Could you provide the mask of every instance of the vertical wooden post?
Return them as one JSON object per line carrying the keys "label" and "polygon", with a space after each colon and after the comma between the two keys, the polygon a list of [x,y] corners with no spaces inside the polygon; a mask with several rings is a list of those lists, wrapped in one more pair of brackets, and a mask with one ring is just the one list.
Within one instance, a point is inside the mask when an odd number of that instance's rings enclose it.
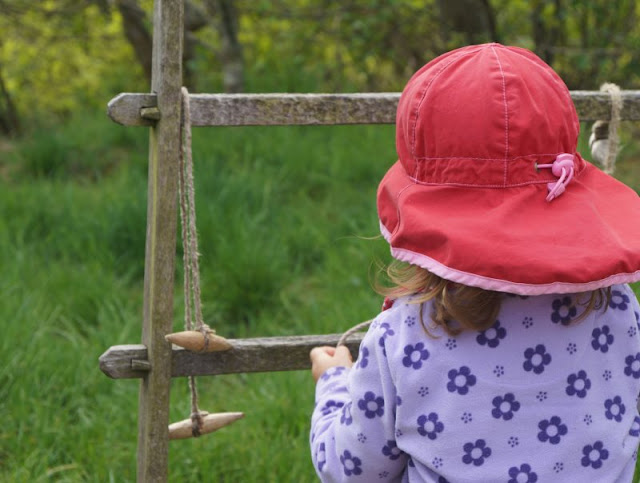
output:
{"label": "vertical wooden post", "polygon": [[147,348],[151,370],[141,383],[139,398],[139,409],[137,475],[138,482],[153,482],[166,481],[168,472],[168,434],[171,367],[171,345],[164,340],[164,335],[172,331],[174,278],[176,241],[178,160],[180,145],[181,86],[182,82],[183,0],[155,0],[153,19],[153,46],[152,91],[156,93],[161,119],[150,130],[149,153],[148,198],[144,293],[144,313],[142,341]]}

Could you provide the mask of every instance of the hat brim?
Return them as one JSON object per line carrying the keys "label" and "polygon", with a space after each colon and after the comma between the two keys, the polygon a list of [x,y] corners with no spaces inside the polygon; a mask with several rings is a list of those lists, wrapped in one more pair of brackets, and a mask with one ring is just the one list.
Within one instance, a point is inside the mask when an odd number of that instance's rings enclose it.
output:
{"label": "hat brim", "polygon": [[378,211],[382,234],[389,243],[394,258],[420,266],[447,280],[484,289],[524,295],[583,292],[620,283],[640,281],[640,199],[637,193],[589,163],[571,182],[563,194],[550,202],[546,202],[547,188],[545,183],[497,188],[418,184],[408,176],[401,163],[397,162],[388,171],[378,188]]}

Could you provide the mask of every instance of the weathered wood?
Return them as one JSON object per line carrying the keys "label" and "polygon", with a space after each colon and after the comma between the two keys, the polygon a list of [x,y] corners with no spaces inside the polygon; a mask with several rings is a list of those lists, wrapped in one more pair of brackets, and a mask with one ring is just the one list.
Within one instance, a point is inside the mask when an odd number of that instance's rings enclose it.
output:
{"label": "weathered wood", "polygon": [[[171,377],[184,377],[190,375],[215,375],[239,373],[308,370],[310,366],[309,352],[313,347],[325,345],[336,346],[341,334],[332,335],[318,335],[240,339],[227,339],[233,348],[225,352],[195,353],[179,348],[174,348],[171,367]],[[108,376],[115,379],[144,377],[144,372],[132,369],[131,360],[143,361],[147,359],[147,348],[143,345],[117,345],[108,349],[99,359],[101,370]],[[355,360],[363,334],[359,333],[349,338],[347,344]]]}
{"label": "weathered wood", "polygon": [[[366,124],[395,124],[396,109],[400,93],[360,93],[357,94],[190,94],[192,126],[301,125]],[[154,121],[148,117],[141,117],[141,110],[155,106],[155,96],[151,94],[123,93],[111,100],[108,106],[108,114],[114,121],[124,125],[135,126],[151,126]],[[598,91],[572,91],[571,94],[581,121],[609,120],[611,106],[609,94]],[[640,120],[640,90],[629,90],[621,92],[624,103],[621,115],[622,120]]]}
{"label": "weathered wood", "polygon": [[142,342],[148,349],[147,359],[151,366],[150,372],[136,372],[144,375],[140,385],[138,435],[137,482],[166,482],[168,477],[168,435],[172,346],[163,337],[172,330],[175,253],[176,248],[178,159],[181,140],[180,132],[182,69],[182,48],[183,0],[155,0],[153,18],[154,31],[153,40],[153,57],[151,89],[156,95],[156,106],[163,115],[150,130],[149,146],[148,197]]}

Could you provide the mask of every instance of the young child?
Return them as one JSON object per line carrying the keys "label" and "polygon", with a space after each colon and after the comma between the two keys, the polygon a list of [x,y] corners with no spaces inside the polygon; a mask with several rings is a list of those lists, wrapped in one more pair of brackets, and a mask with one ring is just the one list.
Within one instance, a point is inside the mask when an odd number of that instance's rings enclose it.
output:
{"label": "young child", "polygon": [[382,232],[400,265],[392,264],[388,271],[394,286],[385,292],[394,302],[376,318],[362,342],[355,366],[346,348],[315,348],[311,354],[313,375],[317,382],[310,440],[313,463],[322,481],[509,482],[632,482],[640,434],[637,398],[640,393],[640,306],[627,283],[640,280],[640,201],[637,194],[585,161],[576,150],[580,124],[567,87],[550,67],[528,50],[487,43],[451,51],[428,63],[410,79],[398,103],[396,144],[399,158],[378,186],[378,210]]}

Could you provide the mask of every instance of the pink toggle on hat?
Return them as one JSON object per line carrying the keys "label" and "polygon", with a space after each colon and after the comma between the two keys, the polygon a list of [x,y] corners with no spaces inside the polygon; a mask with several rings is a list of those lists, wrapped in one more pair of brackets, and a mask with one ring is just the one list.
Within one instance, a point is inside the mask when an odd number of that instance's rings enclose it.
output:
{"label": "pink toggle on hat", "polygon": [[640,280],[640,199],[635,192],[587,162],[576,151],[580,123],[568,90],[558,75],[536,55],[525,49],[492,44],[460,48],[434,59],[413,75],[402,93],[397,110],[396,145],[399,159],[384,176],[378,190],[378,212],[381,230],[396,258],[422,267],[447,280],[485,289],[525,295],[552,293],[573,293]]}

